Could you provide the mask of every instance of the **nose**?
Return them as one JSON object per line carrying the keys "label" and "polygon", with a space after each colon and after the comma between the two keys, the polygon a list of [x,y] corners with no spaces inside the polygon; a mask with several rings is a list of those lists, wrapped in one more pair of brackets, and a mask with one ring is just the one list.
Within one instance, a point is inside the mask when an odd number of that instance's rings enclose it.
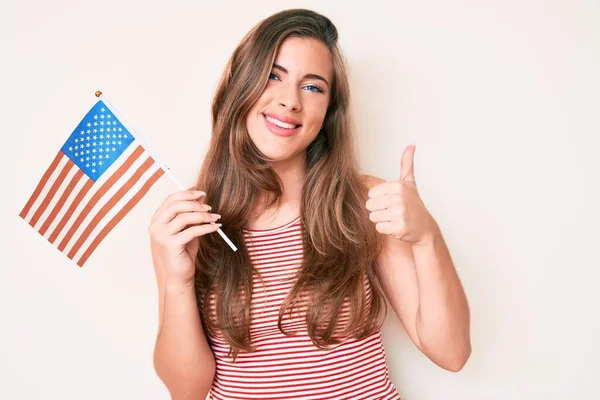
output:
{"label": "nose", "polygon": [[[277,99],[278,104],[284,107],[290,111],[300,111],[302,107],[300,97],[298,91],[295,87],[282,87]],[[286,86],[285,84],[280,86]]]}

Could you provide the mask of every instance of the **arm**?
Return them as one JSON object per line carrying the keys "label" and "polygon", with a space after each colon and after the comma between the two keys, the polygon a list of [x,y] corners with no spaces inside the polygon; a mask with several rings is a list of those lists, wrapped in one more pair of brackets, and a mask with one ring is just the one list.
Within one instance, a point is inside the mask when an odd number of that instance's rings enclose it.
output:
{"label": "arm", "polygon": [[205,337],[199,315],[193,281],[186,285],[166,285],[164,281],[164,274],[157,268],[156,272],[159,289],[159,328],[154,353],[154,367],[159,377],[168,389],[173,400],[204,399],[209,391],[215,374],[215,364],[214,357]]}
{"label": "arm", "polygon": [[389,302],[405,328],[410,338],[421,351],[437,365],[450,371],[457,372],[464,366],[471,353],[470,334],[470,320],[468,303],[460,281],[441,233],[438,229],[425,244],[412,246],[389,235],[381,235],[383,242],[383,249],[378,259],[382,286]]}
{"label": "arm", "polygon": [[204,333],[197,305],[194,283],[195,269],[195,259],[198,249],[200,236],[216,231],[220,224],[214,223],[220,216],[207,213],[212,208],[199,200],[206,194],[202,191],[188,190],[170,194],[157,210],[152,218],[149,229],[152,256],[158,287],[159,327],[154,352],[154,369],[169,391],[173,400],[204,399],[209,391],[215,374],[215,360]]}
{"label": "arm", "polygon": [[377,177],[365,176],[370,198],[366,208],[371,211],[370,218],[376,225],[382,241],[382,250],[378,258],[378,271],[386,297],[417,348],[439,366],[450,371],[460,371],[471,354],[469,309],[467,300],[447,247],[437,224],[426,210],[418,196],[413,182],[412,167],[410,165],[407,182],[387,182]]}

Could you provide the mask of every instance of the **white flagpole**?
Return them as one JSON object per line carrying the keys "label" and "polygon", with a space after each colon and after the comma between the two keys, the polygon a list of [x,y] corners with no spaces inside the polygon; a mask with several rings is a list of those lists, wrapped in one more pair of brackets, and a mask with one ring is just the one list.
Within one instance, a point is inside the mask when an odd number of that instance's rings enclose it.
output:
{"label": "white flagpole", "polygon": [[[119,120],[126,129],[135,136],[136,139],[140,141],[143,145],[146,151],[151,154],[154,159],[159,165],[163,170],[174,182],[181,190],[185,190],[184,186],[182,185],[166,166],[166,165],[162,163],[151,149],[147,145],[140,135],[137,134],[125,121],[122,117],[116,110],[107,100],[101,91],[96,91],[95,95],[103,101],[110,110]],[[231,241],[223,232],[220,228],[217,231],[220,235],[231,248],[234,252],[237,251],[237,248]]]}

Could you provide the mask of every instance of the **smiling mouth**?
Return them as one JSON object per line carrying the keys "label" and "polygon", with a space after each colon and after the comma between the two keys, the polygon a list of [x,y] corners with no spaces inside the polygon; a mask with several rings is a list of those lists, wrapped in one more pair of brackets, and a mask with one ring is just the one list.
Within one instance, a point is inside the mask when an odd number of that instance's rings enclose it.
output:
{"label": "smiling mouth", "polygon": [[284,129],[288,129],[292,130],[302,126],[301,124],[293,124],[280,121],[272,117],[263,114],[263,116],[266,120],[272,124],[273,124],[280,128]]}

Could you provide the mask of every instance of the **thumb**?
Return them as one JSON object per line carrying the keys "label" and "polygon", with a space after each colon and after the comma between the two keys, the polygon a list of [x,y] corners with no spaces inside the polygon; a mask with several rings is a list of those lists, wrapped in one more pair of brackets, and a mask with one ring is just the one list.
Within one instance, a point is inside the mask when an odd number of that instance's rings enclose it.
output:
{"label": "thumb", "polygon": [[414,171],[414,155],[416,147],[411,144],[404,151],[402,155],[401,162],[401,174],[400,181],[408,181],[415,182]]}

